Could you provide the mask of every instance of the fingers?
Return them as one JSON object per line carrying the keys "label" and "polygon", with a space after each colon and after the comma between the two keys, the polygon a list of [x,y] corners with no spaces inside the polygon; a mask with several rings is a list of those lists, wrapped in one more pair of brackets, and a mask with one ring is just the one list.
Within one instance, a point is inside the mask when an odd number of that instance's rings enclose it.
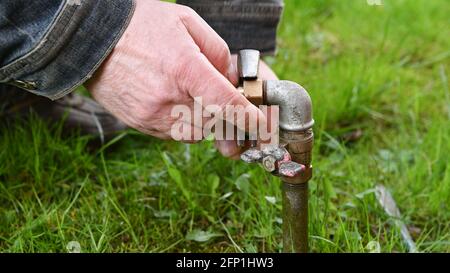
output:
{"label": "fingers", "polygon": [[217,117],[236,126],[241,130],[248,132],[250,130],[256,130],[256,125],[265,124],[266,119],[263,113],[255,106],[248,101],[226,78],[222,76],[202,54],[198,54],[185,60],[185,64],[181,67],[177,77],[180,87],[187,91],[191,97],[196,99],[200,98],[204,108],[208,109],[210,105],[217,105],[221,112],[212,114],[222,114]]}
{"label": "fingers", "polygon": [[272,69],[262,60],[260,61],[259,72],[259,78],[263,80],[278,80],[278,77]]}
{"label": "fingers", "polygon": [[227,44],[195,11],[188,9],[187,15],[181,17],[182,20],[187,30],[200,50],[217,70],[229,80],[234,85],[238,85],[238,77],[237,70],[232,62],[230,51]]}
{"label": "fingers", "polygon": [[215,142],[215,146],[218,151],[224,156],[233,159],[238,160],[241,152],[241,150],[237,145],[235,140],[216,140]]}

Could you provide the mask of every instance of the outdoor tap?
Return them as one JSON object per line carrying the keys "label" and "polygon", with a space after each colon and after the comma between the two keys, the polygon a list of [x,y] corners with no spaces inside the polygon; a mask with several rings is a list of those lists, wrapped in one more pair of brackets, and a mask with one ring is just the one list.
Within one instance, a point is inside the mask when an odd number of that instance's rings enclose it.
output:
{"label": "outdoor tap", "polygon": [[[254,142],[252,147],[241,155],[241,159],[247,163],[260,162],[264,169],[272,174],[280,177],[283,182],[282,188],[283,200],[283,252],[307,252],[308,248],[308,182],[312,176],[312,168],[311,163],[313,143],[313,133],[312,129],[314,122],[312,115],[312,104],[310,96],[305,89],[298,84],[290,81],[276,80],[262,81],[258,79],[258,71],[260,55],[257,50],[246,49],[240,51],[238,57],[238,67],[240,78],[240,85],[239,89],[248,100],[256,105],[277,105],[279,109],[279,147],[270,146],[258,151]],[[243,140],[238,140],[238,146],[244,146]]]}

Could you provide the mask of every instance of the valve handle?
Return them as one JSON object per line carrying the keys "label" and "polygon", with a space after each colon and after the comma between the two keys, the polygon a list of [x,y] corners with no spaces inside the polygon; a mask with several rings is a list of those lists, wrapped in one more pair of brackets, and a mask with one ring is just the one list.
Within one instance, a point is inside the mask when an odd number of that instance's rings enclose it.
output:
{"label": "valve handle", "polygon": [[240,50],[238,54],[238,67],[239,77],[241,81],[246,80],[256,80],[258,77],[260,57],[260,53],[258,50],[248,49],[243,49],[245,50]]}
{"label": "valve handle", "polygon": [[269,172],[275,175],[287,177],[296,177],[307,168],[303,165],[298,163],[291,160],[291,157],[289,153],[284,147],[275,145],[267,145],[264,149],[260,150],[256,148],[251,148],[241,154],[241,160],[247,163],[261,163],[264,169]]}
{"label": "valve handle", "polygon": [[[258,106],[263,104],[263,81],[258,80],[260,57],[260,53],[258,50],[250,49],[243,49],[238,52],[238,65],[240,92],[254,105]],[[244,139],[240,139],[239,136],[243,136],[242,132],[239,132],[237,142],[238,147],[245,147],[245,141],[249,140],[249,136],[245,135]],[[250,140],[250,147],[257,147],[257,140]]]}

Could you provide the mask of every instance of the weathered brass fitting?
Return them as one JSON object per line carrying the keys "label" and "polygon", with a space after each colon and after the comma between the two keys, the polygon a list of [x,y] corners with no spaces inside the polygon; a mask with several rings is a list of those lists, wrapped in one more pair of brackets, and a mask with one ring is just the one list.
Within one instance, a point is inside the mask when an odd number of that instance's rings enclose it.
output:
{"label": "weathered brass fitting", "polygon": [[257,106],[262,105],[264,101],[263,96],[264,82],[258,79],[259,73],[259,69],[260,55],[259,51],[250,49],[241,50],[238,55],[238,67],[240,83],[240,90],[245,97],[253,104]]}
{"label": "weathered brass fitting", "polygon": [[257,106],[262,105],[263,105],[263,81],[259,80],[254,80],[248,81],[250,80],[245,80],[243,83],[243,88],[244,96],[253,104]]}
{"label": "weathered brass fitting", "polygon": [[309,181],[312,177],[312,167],[311,163],[314,138],[312,128],[305,131],[294,132],[290,131],[280,130],[280,142],[285,144],[287,149],[291,156],[293,161],[302,164],[307,168],[300,175],[294,178],[283,178],[283,182],[284,181],[288,183],[295,184],[305,183]]}

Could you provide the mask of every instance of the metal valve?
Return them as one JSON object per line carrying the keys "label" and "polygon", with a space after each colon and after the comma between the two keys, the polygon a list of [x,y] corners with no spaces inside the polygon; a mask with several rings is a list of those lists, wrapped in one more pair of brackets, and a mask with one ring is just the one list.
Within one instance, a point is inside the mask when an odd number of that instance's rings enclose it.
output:
{"label": "metal valve", "polygon": [[[260,55],[257,50],[241,50],[239,53],[238,64],[240,79],[240,92],[252,103],[256,105],[279,106],[279,142],[282,146],[267,146],[261,150],[257,149],[257,141],[250,141],[250,148],[241,155],[241,159],[248,163],[261,163],[265,170],[280,177],[283,182],[282,186],[283,206],[283,252],[307,252],[308,248],[308,182],[312,176],[312,167],[311,163],[313,143],[313,131],[312,104],[311,99],[307,91],[297,83],[285,80],[272,80],[262,81],[258,79],[258,70]],[[237,146],[245,147],[245,141],[238,137]]]}
{"label": "metal valve", "polygon": [[254,105],[258,106],[263,104],[263,81],[258,79],[259,73],[260,53],[258,50],[247,49],[239,51],[238,57],[238,67],[240,83],[240,89],[244,96]]}
{"label": "metal valve", "polygon": [[[291,160],[291,157],[287,149],[281,146],[268,145],[262,150],[258,150],[256,147],[257,142],[253,140],[250,143],[252,148],[246,151],[241,155],[241,159],[248,163],[253,163],[257,162],[261,163],[265,170],[275,175],[289,178],[298,176],[303,171],[307,168],[303,165]],[[245,97],[253,104],[257,106],[264,104],[264,82],[258,79],[260,56],[260,51],[250,49],[240,50],[238,57],[238,66],[240,82],[240,90]],[[244,146],[244,140],[238,140],[238,146]]]}
{"label": "metal valve", "polygon": [[248,163],[261,163],[264,169],[269,172],[273,174],[278,176],[287,177],[291,178],[299,175],[306,170],[305,166],[291,160],[291,156],[285,148],[281,146],[271,145],[267,145],[264,149],[260,150],[256,148],[251,148],[241,154],[241,159]]}
{"label": "metal valve", "polygon": [[[256,106],[263,105],[263,90],[264,82],[258,79],[259,72],[260,54],[258,50],[249,49],[239,50],[238,59],[239,85],[239,90],[250,102]],[[241,147],[245,146],[245,140],[249,138],[246,135],[246,139],[238,139],[237,142],[238,146]],[[256,147],[257,143],[256,140],[250,140],[250,147]]]}

